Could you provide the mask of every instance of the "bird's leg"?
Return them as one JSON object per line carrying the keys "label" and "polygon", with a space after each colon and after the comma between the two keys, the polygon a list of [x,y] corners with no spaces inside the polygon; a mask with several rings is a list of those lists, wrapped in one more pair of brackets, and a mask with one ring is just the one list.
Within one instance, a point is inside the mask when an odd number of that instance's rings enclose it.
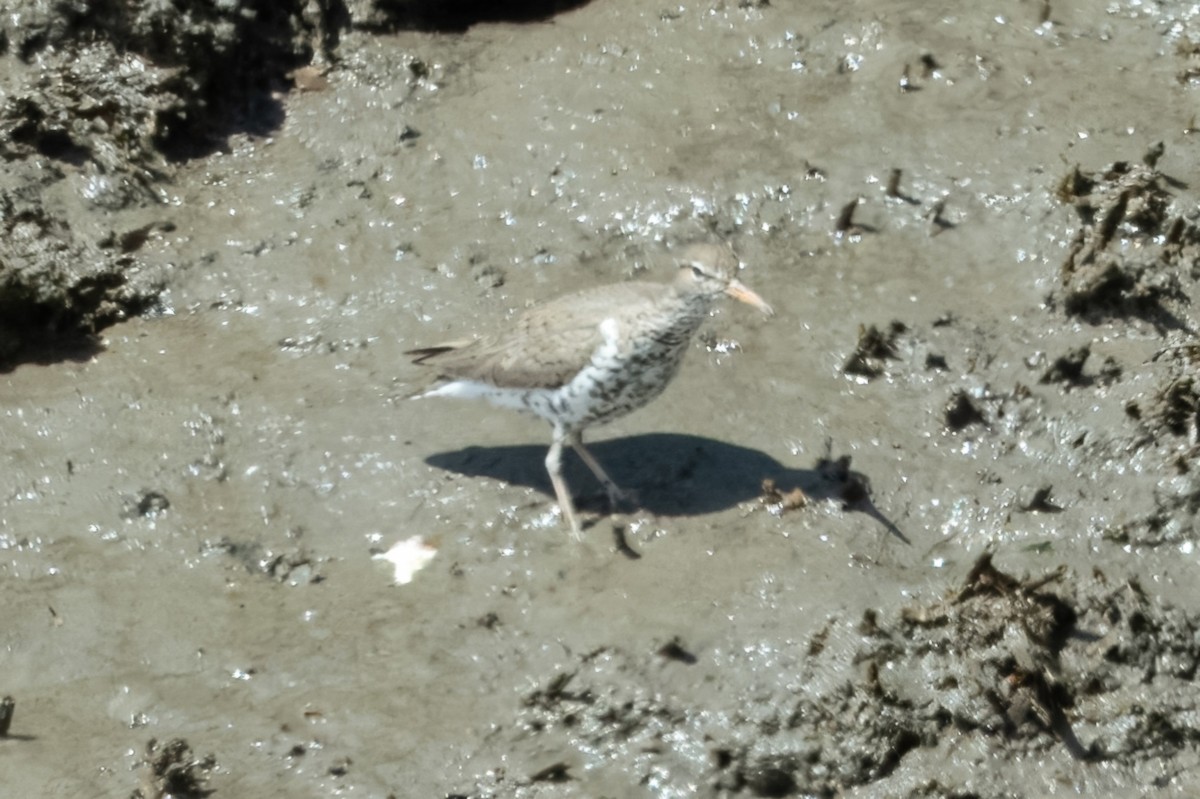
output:
{"label": "bird's leg", "polygon": [[582,539],[581,530],[572,499],[568,491],[561,469],[561,459],[564,440],[567,436],[566,432],[560,425],[555,425],[553,440],[545,460],[545,464],[561,510],[564,516],[570,525],[572,537],[577,540]]}
{"label": "bird's leg", "polygon": [[616,510],[621,502],[635,502],[635,497],[633,493],[620,488],[607,474],[596,459],[584,446],[581,432],[575,431],[570,433],[569,440],[571,447],[605,488],[612,510]]}

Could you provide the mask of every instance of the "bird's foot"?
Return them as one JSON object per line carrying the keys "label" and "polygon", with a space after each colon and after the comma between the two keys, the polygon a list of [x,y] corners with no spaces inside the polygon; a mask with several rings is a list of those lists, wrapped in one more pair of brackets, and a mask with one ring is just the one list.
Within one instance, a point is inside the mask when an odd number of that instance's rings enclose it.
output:
{"label": "bird's foot", "polygon": [[613,483],[605,487],[610,505],[610,511],[614,512],[623,507],[635,508],[639,507],[639,495],[637,491],[632,489],[623,489]]}

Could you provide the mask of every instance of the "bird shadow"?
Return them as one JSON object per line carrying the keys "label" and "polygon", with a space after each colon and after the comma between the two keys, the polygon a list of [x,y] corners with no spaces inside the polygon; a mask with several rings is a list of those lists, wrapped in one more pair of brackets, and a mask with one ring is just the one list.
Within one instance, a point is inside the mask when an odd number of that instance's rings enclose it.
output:
{"label": "bird shadow", "polygon": [[[790,468],[760,451],[706,437],[656,432],[587,444],[588,448],[618,485],[635,493],[638,507],[657,516],[693,516],[718,512],[755,499],[786,505],[799,500],[836,500],[846,509],[865,513],[906,544],[910,540],[872,503],[868,476],[851,469],[849,456],[819,458],[812,468]],[[426,464],[470,477],[485,477],[535,489],[552,497],[553,491],[544,463],[548,447],[535,445],[475,446],[428,456]],[[579,508],[602,513],[610,512],[604,490],[573,452],[564,453],[563,474]]]}

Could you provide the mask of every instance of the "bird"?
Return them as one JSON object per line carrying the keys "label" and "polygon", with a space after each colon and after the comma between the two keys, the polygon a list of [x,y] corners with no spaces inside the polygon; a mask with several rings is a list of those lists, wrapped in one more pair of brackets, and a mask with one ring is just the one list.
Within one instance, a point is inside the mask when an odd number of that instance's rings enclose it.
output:
{"label": "bird", "polygon": [[670,283],[631,281],[590,288],[537,305],[520,315],[508,329],[487,337],[407,350],[412,362],[438,369],[432,387],[414,394],[413,399],[438,398],[482,399],[495,406],[533,414],[551,423],[554,435],[544,462],[559,506],[575,540],[582,537],[582,528],[562,472],[563,447],[569,446],[602,484],[613,507],[632,496],[613,481],[583,443],[584,430],[636,411],[660,395],[677,373],[692,338],[716,301],[726,295],[757,308],[767,317],[775,314],[771,306],[734,276],[741,262],[726,242],[689,244],[678,253],[676,278]]}

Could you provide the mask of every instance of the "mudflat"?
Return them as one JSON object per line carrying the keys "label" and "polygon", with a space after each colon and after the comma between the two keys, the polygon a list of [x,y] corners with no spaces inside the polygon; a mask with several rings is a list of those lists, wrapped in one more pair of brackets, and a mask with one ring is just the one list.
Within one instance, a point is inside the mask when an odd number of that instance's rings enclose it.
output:
{"label": "mudflat", "polygon": [[[4,180],[36,180],[44,214],[10,215],[5,263],[55,254],[127,274],[123,290],[77,316],[95,337],[38,345],[46,314],[8,315],[0,426],[0,599],[4,605],[2,694],[13,697],[11,723],[0,741],[0,782],[13,796],[778,797],[1178,796],[1198,793],[1200,417],[1196,112],[1200,89],[1200,21],[1190,3],[830,3],[596,0],[528,18],[409,28],[327,18],[310,63],[262,95],[275,115],[190,150],[163,133],[170,162],[115,161],[106,172],[68,142],[120,128],[108,105],[58,139],[45,120],[9,131],[22,155]],[[611,514],[603,488],[570,452],[564,470],[585,521],[582,543],[570,539],[545,471],[546,424],[480,404],[408,400],[427,377],[402,352],[472,330],[497,330],[531,305],[590,285],[671,277],[672,252],[692,241],[731,241],[743,261],[742,276],[776,308],[770,321],[723,306],[704,324],[675,381],[655,403],[589,434],[589,450],[639,502]],[[401,541],[422,567],[401,585],[384,555]],[[9,82],[36,69],[14,44]]]}

